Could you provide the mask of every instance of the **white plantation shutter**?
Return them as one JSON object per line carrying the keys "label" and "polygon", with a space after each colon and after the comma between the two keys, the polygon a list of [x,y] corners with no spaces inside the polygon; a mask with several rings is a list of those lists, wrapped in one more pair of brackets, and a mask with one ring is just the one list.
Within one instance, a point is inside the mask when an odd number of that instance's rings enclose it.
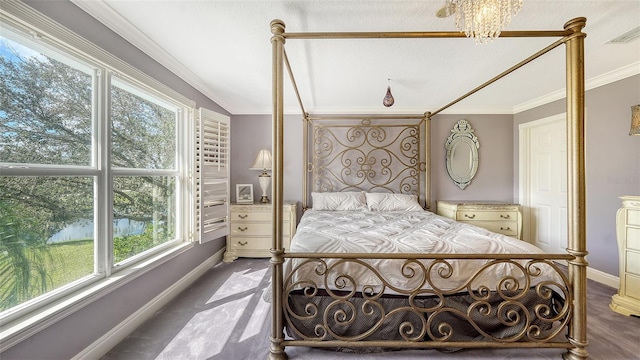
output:
{"label": "white plantation shutter", "polygon": [[196,225],[199,230],[199,242],[204,243],[225,236],[229,234],[229,213],[230,189],[229,185],[230,171],[230,132],[229,117],[214,112],[200,107],[198,120],[196,126],[196,149],[195,153],[196,161],[196,210]]}

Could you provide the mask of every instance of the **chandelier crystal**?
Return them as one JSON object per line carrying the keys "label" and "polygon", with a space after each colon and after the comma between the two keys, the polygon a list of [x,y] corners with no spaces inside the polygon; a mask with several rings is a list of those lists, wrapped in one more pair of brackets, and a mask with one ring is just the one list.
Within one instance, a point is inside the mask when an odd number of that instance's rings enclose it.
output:
{"label": "chandelier crystal", "polygon": [[501,31],[505,29],[509,24],[512,16],[516,15],[522,7],[524,0],[446,0],[446,9],[448,14],[456,13],[456,26],[459,30],[464,32],[467,37],[473,37],[477,43],[486,43],[491,41],[500,35]]}

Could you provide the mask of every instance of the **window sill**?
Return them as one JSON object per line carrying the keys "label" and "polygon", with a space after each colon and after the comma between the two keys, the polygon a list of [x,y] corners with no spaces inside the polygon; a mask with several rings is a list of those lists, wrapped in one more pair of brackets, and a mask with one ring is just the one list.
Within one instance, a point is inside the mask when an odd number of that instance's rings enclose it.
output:
{"label": "window sill", "polygon": [[186,242],[175,245],[162,252],[122,269],[110,276],[64,297],[59,300],[40,308],[2,326],[0,333],[0,353],[34,335],[104,296],[194,247],[196,243]]}

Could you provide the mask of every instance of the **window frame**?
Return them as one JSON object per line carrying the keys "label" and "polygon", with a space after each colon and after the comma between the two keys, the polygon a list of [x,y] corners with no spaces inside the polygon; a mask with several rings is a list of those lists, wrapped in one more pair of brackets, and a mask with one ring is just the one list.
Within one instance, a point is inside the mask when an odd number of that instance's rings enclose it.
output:
{"label": "window frame", "polygon": [[[195,193],[193,180],[194,158],[194,121],[195,102],[133,67],[20,2],[6,1],[0,10],[0,27],[9,29],[37,44],[80,63],[93,68],[92,125],[91,165],[85,166],[0,163],[3,176],[79,176],[94,177],[94,272],[0,313],[0,320],[4,324],[0,336],[0,351],[12,346],[90,302],[100,295],[110,292],[194,246],[195,219],[193,201],[190,195]],[[151,176],[176,176],[176,222],[175,239],[142,252],[117,264],[113,264],[113,178],[122,175],[150,175],[149,171],[138,169],[120,169],[111,167],[111,126],[109,96],[113,78],[126,82],[142,93],[156,97],[163,103],[177,108],[175,170],[153,170]],[[111,275],[118,273],[117,280]]]}

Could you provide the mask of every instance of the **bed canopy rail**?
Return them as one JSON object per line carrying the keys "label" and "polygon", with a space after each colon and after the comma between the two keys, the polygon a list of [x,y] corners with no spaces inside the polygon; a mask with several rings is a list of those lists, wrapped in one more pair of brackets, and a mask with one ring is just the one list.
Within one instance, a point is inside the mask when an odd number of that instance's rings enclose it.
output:
{"label": "bed canopy rail", "polygon": [[569,39],[566,37],[561,38],[563,39],[558,40],[541,50],[508,69],[465,94],[436,110],[431,113],[432,116],[438,114],[459,102],[481,90],[486,87],[503,78],[513,72],[545,54],[559,46],[565,43]]}
{"label": "bed canopy rail", "polygon": [[[472,344],[465,342],[453,344],[457,346],[481,348],[492,347],[561,347],[569,349],[563,355],[564,359],[576,360],[589,358],[587,347],[586,308],[586,272],[587,268],[586,231],[584,131],[584,39],[586,35],[582,30],[586,24],[586,19],[581,17],[569,20],[561,31],[502,31],[499,37],[558,37],[562,38],[441,108],[423,115],[426,120],[502,78],[562,44],[566,44],[566,85],[568,177],[568,235],[567,254],[548,256],[545,261],[563,259],[568,261],[567,289],[572,294],[568,298],[570,310],[566,344],[550,343],[488,343],[480,342]],[[284,64],[289,73],[304,119],[312,118],[304,108],[284,47],[286,40],[313,39],[432,38],[467,38],[462,32],[297,32],[286,33],[284,21],[275,19],[271,23],[273,112],[272,116],[273,132],[273,242],[271,251],[272,287],[272,317],[271,340],[268,359],[286,359],[285,345],[313,346],[317,347],[328,346],[324,343],[315,341],[289,341],[284,339],[284,290],[283,266],[285,258],[301,257],[318,258],[317,254],[285,254],[282,241],[283,229],[283,174],[284,74]],[[430,344],[407,342],[403,348],[448,347],[452,344]],[[330,345],[350,346],[351,342],[342,343],[338,341]],[[438,253],[421,257],[431,259],[438,258]],[[372,258],[372,254],[353,254],[354,258],[359,255]],[[403,259],[411,259],[412,255],[400,254]],[[333,254],[320,254],[329,257],[344,257]],[[305,138],[309,135],[305,127]],[[304,157],[308,156],[306,147]]]}

